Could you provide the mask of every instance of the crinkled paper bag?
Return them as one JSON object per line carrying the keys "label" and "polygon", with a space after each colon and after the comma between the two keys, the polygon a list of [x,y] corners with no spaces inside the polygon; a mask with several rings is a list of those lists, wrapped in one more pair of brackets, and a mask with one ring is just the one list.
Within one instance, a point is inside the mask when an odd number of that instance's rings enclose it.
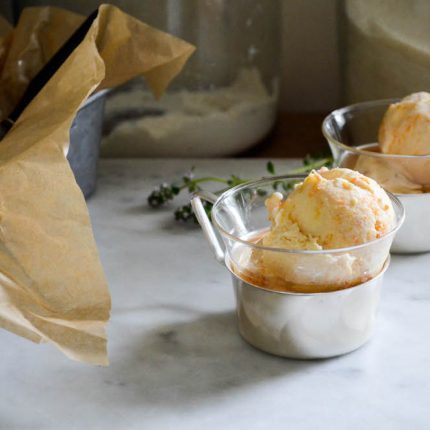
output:
{"label": "crinkled paper bag", "polygon": [[[110,296],[93,235],[86,203],[65,157],[69,143],[69,130],[76,112],[90,94],[97,89],[116,86],[137,75],[143,75],[156,95],[160,95],[183,66],[194,50],[192,46],[176,38],[152,28],[109,5],[103,5],[85,38],[22,114],[11,130],[0,143],[0,326],[14,333],[36,342],[46,341],[52,343],[71,358],[89,363],[107,365],[105,326],[110,315]],[[26,39],[26,34],[18,34],[16,30],[33,31],[35,26],[20,24],[13,32],[4,67],[6,81],[10,83],[13,79],[9,72],[11,65],[9,54],[19,59],[20,55],[14,48],[14,44]],[[38,8],[26,16],[33,18],[37,12],[43,17],[45,26],[59,13],[66,13],[52,8]],[[41,65],[36,61],[32,71],[33,75]],[[24,56],[26,46],[20,46]],[[27,38],[33,44],[34,37]]]}

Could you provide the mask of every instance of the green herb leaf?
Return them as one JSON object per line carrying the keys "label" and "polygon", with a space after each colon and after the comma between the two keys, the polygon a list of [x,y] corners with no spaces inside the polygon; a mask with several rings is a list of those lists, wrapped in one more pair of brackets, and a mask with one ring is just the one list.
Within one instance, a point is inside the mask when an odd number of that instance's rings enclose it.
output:
{"label": "green herb leaf", "polygon": [[273,175],[275,174],[275,169],[274,165],[272,161],[268,161],[266,165],[266,168],[269,173]]}
{"label": "green herb leaf", "polygon": [[257,194],[262,197],[266,196],[267,195],[267,191],[262,189],[257,189]]}

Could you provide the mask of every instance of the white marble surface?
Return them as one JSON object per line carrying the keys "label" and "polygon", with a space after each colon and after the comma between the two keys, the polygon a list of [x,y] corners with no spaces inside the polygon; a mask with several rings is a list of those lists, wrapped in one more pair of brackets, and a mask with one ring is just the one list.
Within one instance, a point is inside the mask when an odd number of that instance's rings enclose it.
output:
{"label": "white marble surface", "polygon": [[110,368],[97,368],[70,361],[49,345],[36,345],[4,331],[0,331],[0,429],[104,429],[321,429],[430,429],[430,284],[430,254],[410,256],[395,256],[386,276],[377,332],[371,343],[350,355],[328,360],[303,362],[278,358],[259,352],[243,342],[236,331],[233,294],[228,273],[215,262],[199,229],[178,225],[172,220],[171,209],[153,211],[145,205],[146,195],[160,179],[178,176],[193,163],[202,172],[224,174],[238,171],[247,176],[264,174],[264,162],[258,160],[186,161],[128,161],[106,160],[101,162],[99,186],[89,205],[97,240],[113,298],[113,310],[109,330]]}

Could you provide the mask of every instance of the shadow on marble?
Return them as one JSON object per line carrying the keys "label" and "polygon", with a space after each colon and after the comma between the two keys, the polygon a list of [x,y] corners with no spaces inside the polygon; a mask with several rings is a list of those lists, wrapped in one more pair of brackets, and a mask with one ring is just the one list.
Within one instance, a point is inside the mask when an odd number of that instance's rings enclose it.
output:
{"label": "shadow on marble", "polygon": [[143,309],[141,304],[137,304],[130,306],[115,306],[113,307],[115,315],[135,313],[149,312],[154,311],[169,311],[179,315],[195,315],[196,317],[200,316],[202,317],[207,314],[203,310],[199,310],[194,306],[190,305],[168,304],[161,304],[146,305]]}
{"label": "shadow on marble", "polygon": [[[127,206],[126,205],[132,202],[128,201],[124,198],[121,202],[125,204],[124,209],[122,212],[123,214],[132,215],[139,215],[154,214],[154,213],[156,209],[149,207],[145,200],[144,202],[143,202],[137,205],[133,205]],[[130,197],[129,199],[133,201],[134,199]]]}
{"label": "shadow on marble", "polygon": [[201,316],[190,322],[162,326],[144,335],[141,339],[135,338],[132,346],[120,362],[112,363],[109,374],[104,380],[106,386],[121,388],[121,397],[116,401],[163,405],[168,408],[181,407],[198,402],[213,402],[215,398],[223,397],[252,385],[265,383],[274,378],[286,378],[298,372],[305,373],[318,365],[318,362],[306,362],[295,360],[288,360],[263,353],[246,344],[240,337],[236,328],[236,320],[233,312],[227,312]]}
{"label": "shadow on marble", "polygon": [[[187,232],[202,231],[199,225],[191,221],[184,222],[175,220],[173,212],[173,209],[170,217],[162,220],[160,224],[160,228],[165,231],[169,231],[169,234],[178,235],[182,235]],[[202,237],[202,242],[206,245],[204,240]]]}
{"label": "shadow on marble", "polygon": [[39,422],[41,423],[36,422],[30,418],[28,420],[32,422],[25,423],[21,418],[18,422],[7,421],[4,417],[0,417],[0,428],[3,430],[30,430],[41,429],[46,428],[43,423]]}
{"label": "shadow on marble", "polygon": [[160,220],[159,224],[159,228],[164,231],[168,231],[176,235],[182,235],[184,232],[201,230],[200,229],[199,225],[191,221],[185,222],[175,220],[174,213],[175,208],[180,206],[180,204],[174,206],[170,205],[162,208],[151,208],[146,202],[146,196],[142,203],[136,204],[130,204],[130,200],[123,198],[124,207],[121,210],[121,214],[124,215],[142,216],[142,225],[145,221],[144,215],[152,215],[154,216],[159,215]]}

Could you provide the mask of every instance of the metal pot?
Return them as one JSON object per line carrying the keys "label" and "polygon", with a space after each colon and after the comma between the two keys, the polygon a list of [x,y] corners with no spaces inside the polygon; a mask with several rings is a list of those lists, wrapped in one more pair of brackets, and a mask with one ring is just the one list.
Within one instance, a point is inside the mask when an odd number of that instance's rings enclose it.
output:
{"label": "metal pot", "polygon": [[86,198],[88,198],[94,191],[96,186],[97,164],[99,156],[100,148],[104,107],[107,90],[102,90],[90,96],[77,113],[70,130],[70,143],[67,157],[76,180]]}

